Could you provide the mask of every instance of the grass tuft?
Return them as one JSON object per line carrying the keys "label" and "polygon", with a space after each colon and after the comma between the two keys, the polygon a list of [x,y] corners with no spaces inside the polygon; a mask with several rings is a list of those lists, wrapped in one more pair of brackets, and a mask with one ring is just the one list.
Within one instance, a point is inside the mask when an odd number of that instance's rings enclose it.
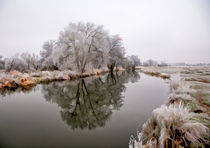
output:
{"label": "grass tuft", "polygon": [[205,125],[194,119],[196,115],[193,113],[189,111],[188,107],[184,106],[182,102],[178,104],[163,105],[159,108],[153,110],[151,118],[149,118],[147,122],[143,125],[142,130],[142,132],[138,134],[138,139],[133,141],[133,148],[141,148],[142,146],[157,147],[171,147],[186,146],[186,147],[191,145],[196,146],[200,146],[205,139],[204,137],[209,135],[209,129]]}

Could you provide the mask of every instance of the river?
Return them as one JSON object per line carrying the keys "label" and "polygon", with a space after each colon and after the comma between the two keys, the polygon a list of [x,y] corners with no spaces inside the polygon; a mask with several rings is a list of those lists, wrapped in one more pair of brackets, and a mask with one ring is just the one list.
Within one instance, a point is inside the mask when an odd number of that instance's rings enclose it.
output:
{"label": "river", "polygon": [[29,90],[4,91],[0,90],[0,148],[86,148],[128,148],[129,137],[136,134],[137,126],[141,131],[141,127],[151,115],[152,110],[167,102],[167,98],[169,90],[168,85],[164,80],[136,72],[124,72],[115,73],[114,75],[109,74],[71,81],[54,82],[47,84],[40,84]]}

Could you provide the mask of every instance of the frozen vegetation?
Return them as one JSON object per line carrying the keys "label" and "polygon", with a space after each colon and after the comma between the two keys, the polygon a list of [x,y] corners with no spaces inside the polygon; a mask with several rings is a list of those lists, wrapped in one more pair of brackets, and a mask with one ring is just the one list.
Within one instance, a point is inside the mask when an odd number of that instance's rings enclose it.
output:
{"label": "frozen vegetation", "polygon": [[107,68],[111,71],[116,67],[133,68],[136,66],[140,65],[140,61],[138,57],[133,55],[125,57],[125,49],[123,45],[123,41],[119,35],[109,35],[108,31],[104,30],[103,26],[98,26],[92,23],[84,23],[80,22],[78,23],[71,23],[62,31],[61,31],[57,40],[51,40],[44,42],[40,55],[31,54],[27,53],[17,54],[9,58],[4,59],[0,56],[0,69],[4,69],[7,71],[16,70],[22,72],[28,72],[40,70],[70,70],[79,73],[83,73],[95,69],[102,69]]}
{"label": "frozen vegetation", "polygon": [[167,104],[160,107],[154,110],[153,111],[151,116],[143,126],[141,132],[137,132],[137,138],[131,137],[129,147],[132,148],[144,148],[149,147],[154,148],[161,147],[209,147],[210,133],[209,131],[210,127],[210,102],[210,67],[141,67],[140,70],[143,73],[164,78],[162,75],[167,75],[170,80],[170,89],[169,100]]}
{"label": "frozen vegetation", "polygon": [[4,69],[0,73],[0,89],[4,88],[13,89],[17,88],[19,86],[24,87],[33,85],[42,82],[47,82],[57,80],[68,80],[102,73],[109,72],[113,73],[114,70],[135,70],[135,67],[140,65],[140,61],[138,57],[134,55],[129,56],[125,56],[125,49],[123,45],[123,42],[119,35],[110,35],[108,31],[104,30],[103,26],[98,26],[94,24],[89,22],[85,23],[80,22],[78,23],[70,23],[60,34],[57,40],[51,40],[44,42],[40,55],[30,54],[26,52],[21,54],[16,54],[9,58],[3,59],[0,55],[0,69]]}
{"label": "frozen vegetation", "polygon": [[[61,31],[57,40],[51,40],[44,42],[40,55],[26,53],[16,54],[9,58],[4,58],[0,55],[0,93],[4,95],[11,92],[11,90],[17,90],[24,91],[39,83],[46,83],[56,81],[71,80],[90,76],[94,76],[109,72],[112,78],[114,71],[122,71],[126,70],[131,71],[139,70],[140,72],[165,79],[170,83],[170,91],[168,103],[154,110],[148,120],[143,126],[136,138],[132,136],[129,143],[130,148],[155,147],[188,147],[209,146],[210,136],[209,130],[210,126],[210,67],[170,67],[164,62],[159,63],[151,59],[146,61],[141,64],[139,59],[136,55],[127,56],[123,45],[123,41],[119,35],[110,35],[102,26],[98,26],[92,23],[71,23],[62,31]],[[86,90],[86,85],[93,86],[82,79],[76,86],[67,86],[77,90],[76,101],[84,97],[81,93],[90,93]],[[58,86],[56,82],[50,84],[51,90],[45,89],[46,95],[53,101],[57,102],[62,101],[51,95],[58,92],[50,91],[55,89],[65,92],[62,83]],[[71,125],[72,119],[66,118],[69,115],[75,116],[73,120],[78,120],[76,114],[80,114],[76,105],[74,109],[70,108],[66,112],[66,108],[61,106],[63,109],[62,117]],[[98,125],[95,123],[91,125],[81,125],[81,127],[93,128]],[[108,87],[104,84],[102,88],[96,88],[95,91],[102,91]],[[83,120],[91,120],[94,115],[92,112],[88,112],[90,118]],[[109,113],[104,115],[102,111],[96,110],[103,116],[109,117]],[[116,92],[115,98],[121,94]],[[107,97],[112,93],[111,89]],[[104,82],[98,79],[97,82]],[[112,99],[112,96],[106,99]],[[101,125],[105,124],[102,121]]]}
{"label": "frozen vegetation", "polygon": [[[201,145],[200,144],[200,143],[206,140],[203,136],[208,136],[208,128],[204,125],[196,120],[196,114],[189,111],[188,107],[186,107],[181,103],[177,104],[163,105],[161,107],[154,110],[150,119],[144,124],[142,128],[142,132],[138,134],[138,141],[134,141],[134,147],[136,148],[147,147],[177,147],[181,145],[184,146],[182,147],[188,146],[191,144],[195,146]],[[132,143],[132,138],[131,141]]]}

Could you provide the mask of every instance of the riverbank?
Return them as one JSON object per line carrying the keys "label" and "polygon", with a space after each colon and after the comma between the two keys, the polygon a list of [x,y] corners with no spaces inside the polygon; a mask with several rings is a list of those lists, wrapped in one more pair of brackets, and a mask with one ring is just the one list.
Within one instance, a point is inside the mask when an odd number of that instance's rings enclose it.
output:
{"label": "riverbank", "polygon": [[131,137],[130,144],[130,148],[155,147],[195,147],[202,146],[204,147],[209,146],[210,128],[210,67],[139,67],[140,72],[150,75],[169,79],[170,89],[169,99],[167,104],[160,107],[154,110],[153,111],[151,116],[145,124],[143,125],[142,130],[138,135],[137,139]]}
{"label": "riverbank", "polygon": [[[88,72],[82,73],[78,73],[71,71],[39,71],[28,73],[22,73],[18,71],[12,71],[8,72],[2,71],[0,73],[0,90],[3,89],[15,90],[15,89],[19,88],[28,89],[36,85],[37,84],[44,83],[48,83],[54,81],[58,81],[71,80],[88,77],[91,76],[96,76],[102,74],[107,73],[110,71],[107,69],[102,69],[104,70],[99,69],[95,69],[93,70]],[[126,69],[118,68],[120,69],[116,69],[116,71],[122,71]]]}

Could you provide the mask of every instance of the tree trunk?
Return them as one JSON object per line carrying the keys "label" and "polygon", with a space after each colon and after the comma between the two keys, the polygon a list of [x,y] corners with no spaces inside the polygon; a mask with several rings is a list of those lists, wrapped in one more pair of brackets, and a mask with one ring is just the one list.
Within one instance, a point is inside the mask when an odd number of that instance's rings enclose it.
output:
{"label": "tree trunk", "polygon": [[132,68],[132,72],[136,71],[135,70],[135,65],[133,65]]}
{"label": "tree trunk", "polygon": [[115,64],[111,64],[110,70],[112,77],[114,73],[113,74],[114,70]]}

